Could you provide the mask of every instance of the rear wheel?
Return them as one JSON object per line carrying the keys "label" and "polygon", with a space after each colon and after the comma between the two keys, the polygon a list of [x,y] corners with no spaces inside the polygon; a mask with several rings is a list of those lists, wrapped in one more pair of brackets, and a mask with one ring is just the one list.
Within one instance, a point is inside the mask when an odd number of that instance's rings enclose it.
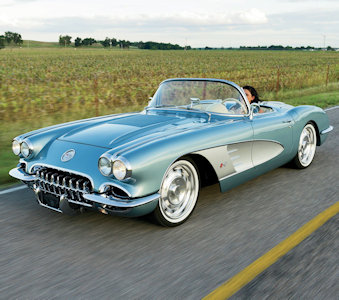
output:
{"label": "rear wheel", "polygon": [[199,191],[199,176],[196,168],[194,162],[188,159],[182,159],[173,163],[167,171],[163,179],[159,193],[160,193],[160,198],[157,206],[153,213],[155,220],[163,226],[176,226],[181,224],[187,220],[191,214],[197,202]]}
{"label": "rear wheel", "polygon": [[317,138],[316,131],[313,124],[309,123],[303,128],[299,140],[298,152],[293,160],[293,162],[294,166],[300,169],[303,169],[308,167],[312,162],[315,155],[316,150]]}

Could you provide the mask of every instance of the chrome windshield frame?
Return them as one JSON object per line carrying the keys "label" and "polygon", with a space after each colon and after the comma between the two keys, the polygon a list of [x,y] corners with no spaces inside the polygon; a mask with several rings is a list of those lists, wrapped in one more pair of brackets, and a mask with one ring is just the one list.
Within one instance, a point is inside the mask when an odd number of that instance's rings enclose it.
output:
{"label": "chrome windshield frame", "polygon": [[[247,114],[238,114],[240,115],[232,114],[228,114],[226,113],[222,115],[224,115],[237,117],[241,116],[242,117],[250,117],[251,115],[251,108],[245,93],[243,89],[239,86],[233,82],[227,80],[210,78],[170,78],[172,79],[167,79],[161,82],[158,89],[159,89],[161,85],[168,82],[179,81],[196,81],[217,82],[226,84],[231,86],[235,88],[239,93],[242,97],[246,106],[247,110]],[[147,108],[152,108],[152,106],[148,106]],[[215,114],[214,112],[210,112],[211,114]],[[160,105],[161,104],[157,103],[156,104],[160,106]],[[216,113],[219,114],[221,113]]]}

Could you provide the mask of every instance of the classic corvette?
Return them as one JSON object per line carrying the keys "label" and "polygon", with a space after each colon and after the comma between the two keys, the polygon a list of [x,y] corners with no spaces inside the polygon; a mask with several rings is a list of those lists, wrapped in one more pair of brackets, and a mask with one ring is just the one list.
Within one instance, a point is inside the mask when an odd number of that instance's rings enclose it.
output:
{"label": "classic corvette", "polygon": [[86,208],[98,210],[103,213],[127,216],[139,216],[149,214],[162,226],[175,226],[181,224],[189,218],[197,202],[200,187],[207,184],[218,183],[222,192],[289,162],[301,169],[308,167],[314,158],[317,146],[323,144],[332,128],[324,111],[316,106],[292,106],[274,100],[250,105],[242,88],[232,82],[218,79],[177,78],[163,81],[147,106],[142,112],[110,115],[61,124],[33,131],[14,138],[12,146],[14,154],[20,157],[19,165],[8,173],[25,183],[35,192],[39,204],[56,211],[73,214]]}

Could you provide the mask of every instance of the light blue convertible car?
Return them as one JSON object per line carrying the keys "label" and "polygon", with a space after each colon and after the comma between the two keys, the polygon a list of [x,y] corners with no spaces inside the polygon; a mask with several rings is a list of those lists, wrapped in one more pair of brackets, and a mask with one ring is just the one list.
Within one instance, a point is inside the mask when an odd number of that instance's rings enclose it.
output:
{"label": "light blue convertible car", "polygon": [[103,213],[127,216],[137,216],[152,214],[155,220],[164,226],[176,226],[187,220],[196,205],[200,187],[207,184],[218,183],[222,192],[291,161],[298,168],[306,168],[312,163],[317,147],[323,144],[332,128],[324,111],[316,106],[293,106],[273,101],[250,105],[242,88],[232,82],[216,79],[177,78],[163,81],[148,106],[142,112],[111,115],[72,122],[45,128],[20,135],[13,140],[13,152],[20,157],[19,165],[10,171],[10,175],[24,182],[35,192],[40,205],[59,212],[76,213],[86,208],[98,210]]}

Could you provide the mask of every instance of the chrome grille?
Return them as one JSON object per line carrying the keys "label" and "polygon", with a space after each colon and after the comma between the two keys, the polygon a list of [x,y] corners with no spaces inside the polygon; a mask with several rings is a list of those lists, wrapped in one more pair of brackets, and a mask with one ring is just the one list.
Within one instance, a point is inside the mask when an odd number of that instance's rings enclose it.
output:
{"label": "chrome grille", "polygon": [[92,188],[91,181],[87,178],[83,176],[47,167],[38,167],[36,173],[36,188],[38,188],[43,192],[52,194],[58,197],[64,196],[68,201],[73,203],[91,207],[92,206],[91,202],[83,198],[83,194],[92,192]]}

